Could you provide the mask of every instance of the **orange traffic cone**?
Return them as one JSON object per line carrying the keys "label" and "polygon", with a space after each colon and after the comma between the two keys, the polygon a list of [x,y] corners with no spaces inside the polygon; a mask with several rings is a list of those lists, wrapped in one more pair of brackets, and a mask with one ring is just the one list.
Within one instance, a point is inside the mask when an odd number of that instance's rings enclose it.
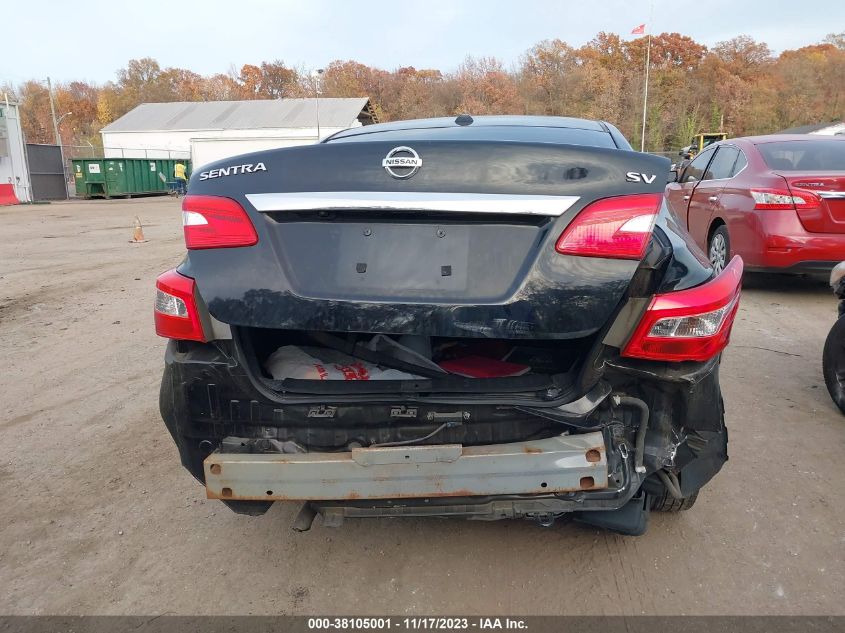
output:
{"label": "orange traffic cone", "polygon": [[147,241],[144,236],[143,230],[140,219],[136,215],[134,225],[133,237],[130,241],[130,243],[143,243]]}

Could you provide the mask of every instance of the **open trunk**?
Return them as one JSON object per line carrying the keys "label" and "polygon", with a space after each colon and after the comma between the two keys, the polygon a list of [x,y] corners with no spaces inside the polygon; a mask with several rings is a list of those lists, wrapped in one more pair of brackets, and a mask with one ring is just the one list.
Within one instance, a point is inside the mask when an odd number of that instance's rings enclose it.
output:
{"label": "open trunk", "polygon": [[432,400],[491,401],[517,403],[549,403],[566,401],[574,396],[574,378],[596,337],[555,340],[490,339],[414,336],[392,337],[379,334],[353,333],[338,335],[329,333],[259,328],[236,328],[236,339],[240,353],[253,378],[278,395],[359,396],[381,399],[417,397]]}
{"label": "open trunk", "polygon": [[[432,361],[446,363],[469,354],[494,361],[508,357],[510,365],[528,367],[521,375],[474,378],[444,372],[439,376],[401,380],[361,379],[280,378],[272,366],[273,355],[283,348],[305,349],[318,357],[324,351],[335,352],[323,344],[322,334],[302,331],[234,327],[234,353],[251,383],[259,388],[256,395],[244,400],[245,383],[206,378],[188,387],[193,417],[233,424],[228,433],[256,452],[287,452],[301,449],[335,451],[387,443],[488,445],[560,436],[568,417],[590,412],[606,393],[596,399],[587,411],[567,412],[567,405],[582,398],[574,380],[596,337],[573,340],[530,341],[460,339],[434,337],[429,340]],[[364,350],[374,337],[370,334],[348,334],[331,338],[347,342],[357,340]],[[204,354],[202,346],[183,345],[185,359]],[[413,345],[422,341],[403,340],[403,344]],[[389,369],[393,362],[389,359],[382,368]]]}

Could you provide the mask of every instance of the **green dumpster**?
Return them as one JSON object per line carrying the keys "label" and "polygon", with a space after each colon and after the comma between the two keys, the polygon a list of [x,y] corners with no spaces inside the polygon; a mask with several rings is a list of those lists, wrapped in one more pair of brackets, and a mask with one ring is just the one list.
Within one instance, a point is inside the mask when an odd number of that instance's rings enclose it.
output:
{"label": "green dumpster", "polygon": [[186,159],[155,159],[105,158],[103,159],[73,159],[72,165],[77,196],[86,198],[97,197],[109,198],[123,196],[130,197],[134,195],[165,194],[171,189],[168,183],[174,181],[174,168],[177,162],[185,164],[189,176],[191,172],[191,162]]}

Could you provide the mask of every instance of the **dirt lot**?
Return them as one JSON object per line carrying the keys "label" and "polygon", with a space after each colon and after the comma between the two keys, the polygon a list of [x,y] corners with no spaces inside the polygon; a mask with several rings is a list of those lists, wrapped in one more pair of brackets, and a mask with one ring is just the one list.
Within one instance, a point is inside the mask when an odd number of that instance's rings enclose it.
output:
{"label": "dirt lot", "polygon": [[[177,201],[161,198],[0,208],[0,337],[6,368],[0,376],[0,486],[3,510],[0,536],[0,612],[26,614],[294,613],[733,614],[845,614],[845,419],[829,401],[820,370],[821,344],[835,316],[835,301],[823,283],[767,276],[748,279],[732,345],[724,357],[722,379],[731,434],[730,461],[690,512],[677,516],[656,515],[646,537],[626,538],[574,524],[543,529],[527,522],[486,523],[411,519],[347,522],[341,529],[315,528],[299,535],[289,529],[297,507],[278,504],[263,518],[240,517],[211,500],[180,466],[176,450],[157,413],[157,396],[164,346],[151,329],[154,276],[179,262],[183,249]],[[128,244],[134,215],[143,219],[148,244]]]}

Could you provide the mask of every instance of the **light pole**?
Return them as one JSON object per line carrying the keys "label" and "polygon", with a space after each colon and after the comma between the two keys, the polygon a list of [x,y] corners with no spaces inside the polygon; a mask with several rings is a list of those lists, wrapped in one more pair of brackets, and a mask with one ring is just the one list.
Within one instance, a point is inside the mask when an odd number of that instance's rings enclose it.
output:
{"label": "light pole", "polygon": [[315,109],[317,129],[317,142],[320,143],[320,132],[319,109],[319,99],[320,81],[321,77],[325,70],[321,68],[311,72],[311,76],[314,81],[315,105]]}

